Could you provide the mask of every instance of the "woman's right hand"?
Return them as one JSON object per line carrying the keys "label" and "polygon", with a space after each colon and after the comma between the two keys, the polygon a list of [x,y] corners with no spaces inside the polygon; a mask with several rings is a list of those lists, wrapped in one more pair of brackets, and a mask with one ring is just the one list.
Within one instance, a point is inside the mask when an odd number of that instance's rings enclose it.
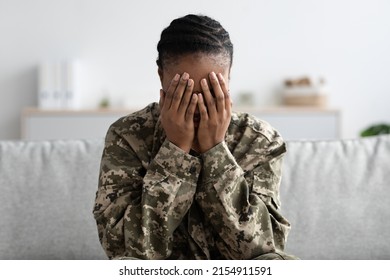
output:
{"label": "woman's right hand", "polygon": [[189,73],[183,73],[182,77],[178,74],[173,78],[167,91],[160,90],[160,99],[159,103],[160,107],[160,119],[168,140],[184,151],[188,153],[192,146],[195,135],[195,129],[193,119],[199,97],[193,93],[194,83],[193,79],[189,79]]}

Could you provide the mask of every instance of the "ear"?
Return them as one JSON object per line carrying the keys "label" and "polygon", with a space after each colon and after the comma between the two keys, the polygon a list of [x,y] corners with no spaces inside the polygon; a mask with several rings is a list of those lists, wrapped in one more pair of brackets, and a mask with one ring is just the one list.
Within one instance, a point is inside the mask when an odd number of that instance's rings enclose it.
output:
{"label": "ear", "polygon": [[163,83],[163,71],[159,66],[158,69],[158,74],[160,78],[161,86]]}

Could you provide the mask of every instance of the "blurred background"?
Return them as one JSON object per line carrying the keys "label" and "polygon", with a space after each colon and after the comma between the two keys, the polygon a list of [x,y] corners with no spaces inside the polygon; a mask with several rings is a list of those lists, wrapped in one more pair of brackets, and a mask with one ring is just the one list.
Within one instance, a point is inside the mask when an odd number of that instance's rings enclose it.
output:
{"label": "blurred background", "polygon": [[157,57],[156,47],[161,31],[175,18],[191,13],[208,15],[220,21],[230,34],[235,50],[230,86],[235,109],[248,111],[268,121],[281,132],[286,139],[327,139],[359,137],[362,131],[373,125],[390,123],[390,16],[390,1],[384,0],[240,0],[155,1],[105,0],[0,0],[0,139],[43,139],[104,137],[109,124],[119,117],[158,100],[160,85],[155,61]]}

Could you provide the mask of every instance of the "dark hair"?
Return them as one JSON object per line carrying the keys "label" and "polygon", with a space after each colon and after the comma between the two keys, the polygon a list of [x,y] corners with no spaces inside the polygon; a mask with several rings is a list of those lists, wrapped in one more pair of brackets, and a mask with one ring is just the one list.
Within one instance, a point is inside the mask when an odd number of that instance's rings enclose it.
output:
{"label": "dark hair", "polygon": [[161,68],[170,62],[170,60],[182,55],[193,53],[218,54],[224,54],[229,60],[229,66],[231,66],[233,61],[233,45],[230,39],[229,34],[221,25],[218,21],[206,16],[189,14],[183,17],[173,20],[168,27],[162,31],[160,40],[157,46],[158,54],[157,65]]}

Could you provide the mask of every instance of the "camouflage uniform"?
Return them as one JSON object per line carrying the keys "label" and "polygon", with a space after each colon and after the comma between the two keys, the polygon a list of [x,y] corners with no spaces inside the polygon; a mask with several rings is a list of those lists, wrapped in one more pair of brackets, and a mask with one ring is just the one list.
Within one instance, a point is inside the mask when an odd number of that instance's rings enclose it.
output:
{"label": "camouflage uniform", "polygon": [[234,113],[224,141],[202,155],[193,153],[187,154],[167,140],[159,119],[158,103],[153,103],[142,110],[121,118],[110,127],[107,134],[102,158],[98,190],[96,196],[94,215],[97,222],[100,241],[109,258],[162,259],[249,259],[290,258],[283,251],[290,226],[288,222],[280,213],[279,191],[282,157],[286,150],[285,145],[280,135],[267,124],[243,113]]}

